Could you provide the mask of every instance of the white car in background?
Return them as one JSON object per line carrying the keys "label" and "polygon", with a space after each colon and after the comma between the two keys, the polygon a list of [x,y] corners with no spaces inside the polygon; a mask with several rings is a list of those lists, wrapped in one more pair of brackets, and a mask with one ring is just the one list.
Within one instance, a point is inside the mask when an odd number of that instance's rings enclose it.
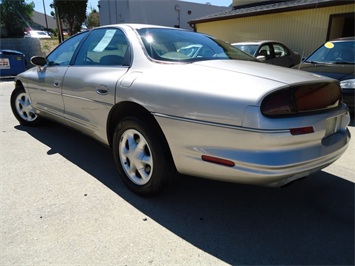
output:
{"label": "white car in background", "polygon": [[44,31],[31,30],[33,31],[29,31],[25,33],[25,37],[38,38],[44,39],[44,38],[48,39],[52,37],[50,36]]}

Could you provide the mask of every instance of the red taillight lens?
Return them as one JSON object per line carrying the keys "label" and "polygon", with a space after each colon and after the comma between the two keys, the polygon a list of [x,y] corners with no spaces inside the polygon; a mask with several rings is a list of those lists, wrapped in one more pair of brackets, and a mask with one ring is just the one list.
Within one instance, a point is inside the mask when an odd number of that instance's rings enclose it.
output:
{"label": "red taillight lens", "polygon": [[314,128],[310,126],[308,127],[296,128],[290,129],[290,133],[293,135],[299,135],[312,133],[314,132]]}
{"label": "red taillight lens", "polygon": [[341,99],[341,90],[339,86],[335,83],[328,83],[324,84],[317,84],[299,87],[297,90],[296,88],[294,94],[298,112],[303,112],[315,110],[326,109],[330,107],[338,106],[339,102]]}
{"label": "red taillight lens", "polygon": [[267,116],[280,115],[286,115],[295,113],[295,108],[293,105],[292,95],[292,91],[290,90],[283,90],[271,94],[265,98],[261,106],[261,110],[263,114]]}
{"label": "red taillight lens", "polygon": [[283,90],[277,91],[265,97],[261,106],[261,111],[264,115],[269,117],[295,115],[308,112],[318,111],[338,107],[341,101],[341,91],[340,86],[335,82],[330,83],[319,83],[303,85],[293,87]]}

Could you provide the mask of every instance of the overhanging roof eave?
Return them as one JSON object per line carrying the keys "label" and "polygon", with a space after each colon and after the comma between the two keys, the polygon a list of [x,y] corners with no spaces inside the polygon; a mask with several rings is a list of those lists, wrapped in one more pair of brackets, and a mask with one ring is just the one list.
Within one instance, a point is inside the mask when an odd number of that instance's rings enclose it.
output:
{"label": "overhanging roof eave", "polygon": [[198,19],[192,20],[188,22],[190,25],[194,25],[199,23],[203,23],[210,22],[226,20],[238,18],[257,16],[261,15],[274,14],[285,12],[304,10],[306,9],[315,8],[334,6],[349,4],[354,4],[354,2],[344,1],[331,1],[327,2],[321,2],[314,4],[315,3],[310,4],[306,4],[301,6],[294,6],[276,9],[270,10],[261,10],[243,13],[234,14],[217,16]]}

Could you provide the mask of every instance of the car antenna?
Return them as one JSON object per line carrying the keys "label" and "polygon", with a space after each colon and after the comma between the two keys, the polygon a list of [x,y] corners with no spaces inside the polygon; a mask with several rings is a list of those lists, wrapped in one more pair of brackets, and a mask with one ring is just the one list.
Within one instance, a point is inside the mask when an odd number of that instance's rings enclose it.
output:
{"label": "car antenna", "polygon": [[298,69],[299,71],[302,63],[303,63],[304,49],[303,47],[303,49],[302,54],[300,58],[300,63],[298,65]]}
{"label": "car antenna", "polygon": [[[298,65],[298,69],[299,71],[302,63],[303,63],[303,59],[305,48],[305,44],[303,47],[302,55],[300,59],[300,64]],[[316,10],[318,7],[318,2],[317,0],[315,7]],[[305,43],[305,41],[302,42]]]}

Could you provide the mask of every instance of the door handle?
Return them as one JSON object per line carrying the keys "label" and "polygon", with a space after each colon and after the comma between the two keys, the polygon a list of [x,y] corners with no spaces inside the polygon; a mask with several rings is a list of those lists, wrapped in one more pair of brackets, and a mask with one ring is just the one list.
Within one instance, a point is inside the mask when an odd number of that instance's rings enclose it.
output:
{"label": "door handle", "polygon": [[56,87],[60,87],[61,83],[61,82],[57,80],[55,81],[54,81],[53,85]]}
{"label": "door handle", "polygon": [[109,91],[109,89],[104,85],[100,85],[100,86],[96,88],[96,93],[100,95],[107,95]]}

